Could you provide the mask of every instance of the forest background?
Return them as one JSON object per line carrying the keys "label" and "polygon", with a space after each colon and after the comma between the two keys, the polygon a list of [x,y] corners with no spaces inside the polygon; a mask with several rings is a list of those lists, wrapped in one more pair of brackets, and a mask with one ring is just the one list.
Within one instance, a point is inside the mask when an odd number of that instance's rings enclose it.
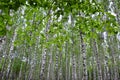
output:
{"label": "forest background", "polygon": [[0,80],[120,80],[120,23],[120,0],[0,0]]}

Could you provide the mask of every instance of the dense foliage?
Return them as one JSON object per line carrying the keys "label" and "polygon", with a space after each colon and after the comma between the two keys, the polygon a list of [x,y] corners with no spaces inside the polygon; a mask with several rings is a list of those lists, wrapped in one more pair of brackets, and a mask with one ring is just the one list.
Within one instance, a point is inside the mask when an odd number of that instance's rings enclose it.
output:
{"label": "dense foliage", "polygon": [[120,37],[119,33],[120,29],[119,24],[120,26],[119,13],[119,0],[114,1],[110,0],[0,0],[0,34],[1,38],[5,37],[5,42],[0,45],[2,45],[0,53],[0,80],[9,80],[13,79],[24,80],[78,80],[120,80],[120,70],[119,66],[120,60],[119,56],[120,56]]}

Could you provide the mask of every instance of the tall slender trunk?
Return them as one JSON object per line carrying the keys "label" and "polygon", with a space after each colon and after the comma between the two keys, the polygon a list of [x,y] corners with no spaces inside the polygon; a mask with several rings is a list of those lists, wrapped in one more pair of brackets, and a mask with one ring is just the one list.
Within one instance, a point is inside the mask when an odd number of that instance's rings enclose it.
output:
{"label": "tall slender trunk", "polygon": [[65,55],[66,63],[65,67],[66,65],[65,72],[66,70],[65,77],[66,77],[65,80],[68,80],[68,73],[69,75],[68,70],[69,63],[68,58],[69,58],[68,53],[68,42],[66,42],[65,49]]}
{"label": "tall slender trunk", "polygon": [[81,31],[80,33],[81,45],[81,49],[83,61],[83,79],[81,80],[88,80],[87,68],[86,59],[86,53],[85,44],[83,39],[83,35]]}
{"label": "tall slender trunk", "polygon": [[74,39],[72,37],[72,80],[77,80],[76,69],[76,59],[75,55],[74,46],[75,42],[74,44]]}
{"label": "tall slender trunk", "polygon": [[72,80],[77,80],[76,71],[76,62],[74,53],[73,52],[72,59]]}
{"label": "tall slender trunk", "polygon": [[53,45],[50,50],[49,57],[50,57],[48,65],[48,71],[47,76],[47,80],[51,80],[52,78],[53,77],[49,75],[52,73],[50,69],[51,69],[52,61],[52,51]]}
{"label": "tall slender trunk", "polygon": [[58,80],[58,66],[59,64],[58,59],[59,57],[58,52],[58,48],[57,51],[55,58],[56,59],[55,70],[55,80]]}
{"label": "tall slender trunk", "polygon": [[[47,52],[47,48],[44,48],[44,51],[42,57],[42,62],[40,75],[40,79],[43,80],[44,73],[46,61]],[[46,42],[48,42],[49,34],[48,36],[48,31],[50,27],[51,20],[51,16],[50,19],[49,19],[47,24],[46,25],[45,33],[46,35]],[[51,14],[51,10],[50,9],[48,13]]]}
{"label": "tall slender trunk", "polygon": [[108,58],[109,57],[105,56],[104,67],[104,73],[105,77],[104,75],[104,80],[110,80],[110,76],[108,64]]}
{"label": "tall slender trunk", "polygon": [[36,60],[36,47],[34,46],[35,49],[32,50],[34,50],[33,55],[31,54],[33,56],[30,64],[31,66],[30,71],[28,76],[30,77],[27,79],[32,80],[34,79],[34,75],[33,74],[35,70],[34,71],[35,66],[36,62],[35,64]]}
{"label": "tall slender trunk", "polygon": [[91,75],[93,80],[97,80],[96,71],[96,66],[95,55],[93,49],[93,39],[91,37],[90,42],[90,50],[92,54],[92,59],[91,64],[93,73],[92,71],[92,75]]}
{"label": "tall slender trunk", "polygon": [[77,79],[80,80],[81,80],[81,63],[80,54],[77,59],[77,65],[78,63],[77,67],[78,66],[77,72],[78,70],[77,75],[78,76]]}
{"label": "tall slender trunk", "polygon": [[107,44],[108,45],[106,40],[105,38],[103,43],[104,43],[103,49],[104,48],[103,50],[104,54],[104,80],[110,80],[110,73],[108,65],[108,61],[109,57],[107,49],[108,48]]}
{"label": "tall slender trunk", "polygon": [[62,52],[59,50],[60,57],[59,55],[60,59],[60,62],[59,60],[60,64],[60,67],[58,73],[59,71],[58,76],[59,77],[58,80],[63,80],[62,71],[62,66],[63,68],[62,61]]}
{"label": "tall slender trunk", "polygon": [[102,72],[100,62],[98,51],[98,49],[96,41],[94,39],[93,46],[93,50],[95,55],[97,66],[98,78],[98,80],[102,80]]}
{"label": "tall slender trunk", "polygon": [[[76,80],[77,79],[76,70],[76,62],[75,57],[76,59],[75,54],[75,50],[74,49],[75,45],[74,36],[75,38],[74,34],[73,36],[74,32],[72,29],[72,38],[71,36],[72,43],[71,48],[72,52],[71,50],[72,56],[72,80]],[[71,19],[71,27],[74,28],[74,20],[72,14],[70,15]]]}
{"label": "tall slender trunk", "polygon": [[42,62],[40,75],[40,79],[43,80],[44,78],[43,79],[44,75],[45,68],[46,58],[46,49],[44,49],[44,51],[42,55]]}
{"label": "tall slender trunk", "polygon": [[115,56],[115,49],[113,47],[115,46],[114,43],[110,43],[115,41],[113,41],[114,39],[113,38],[115,37],[110,37],[109,47],[111,56],[112,58],[113,68],[114,76],[113,74],[114,78],[113,76],[114,80],[118,80],[117,69]]}
{"label": "tall slender trunk", "polygon": [[11,59],[15,56],[13,55],[14,53],[13,54],[14,46],[14,42],[17,36],[17,28],[16,28],[11,42],[11,45],[8,57],[9,57],[9,62],[6,75],[6,79],[9,79],[10,72],[12,64],[11,64],[13,59]]}

